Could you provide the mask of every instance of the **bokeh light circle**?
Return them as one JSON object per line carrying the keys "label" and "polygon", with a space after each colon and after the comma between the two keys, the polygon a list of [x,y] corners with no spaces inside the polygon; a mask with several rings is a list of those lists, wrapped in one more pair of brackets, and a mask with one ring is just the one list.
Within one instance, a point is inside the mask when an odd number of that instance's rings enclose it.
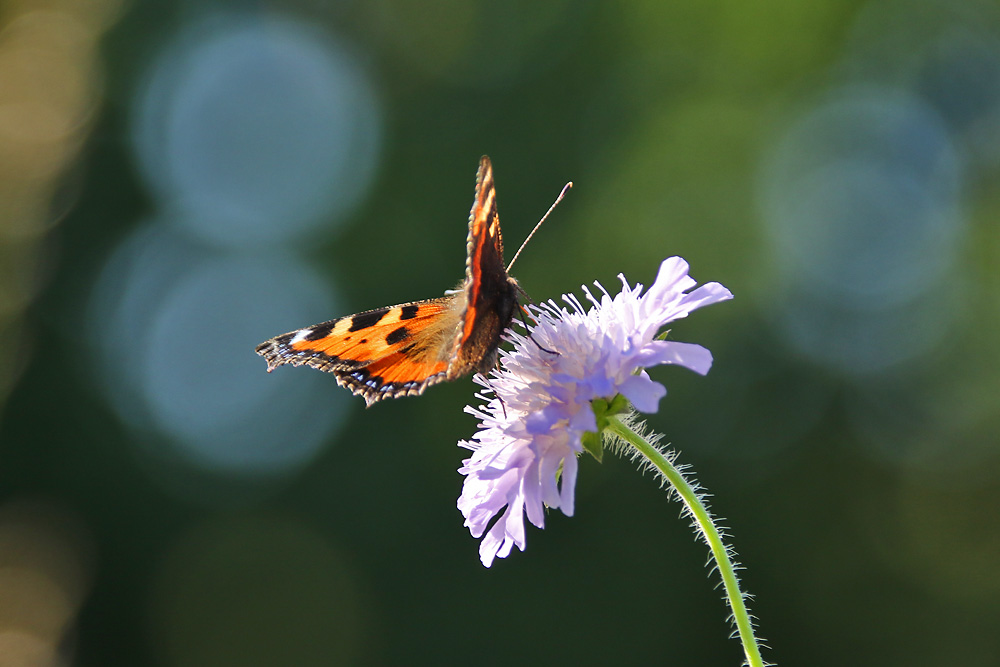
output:
{"label": "bokeh light circle", "polygon": [[0,666],[73,664],[73,632],[76,626],[76,616],[88,592],[94,563],[93,536],[81,517],[64,505],[21,496],[0,506]]}
{"label": "bokeh light circle", "polygon": [[231,16],[204,19],[181,33],[159,58],[136,102],[133,140],[144,175],[159,199],[185,211],[175,219],[203,240],[231,247],[267,244],[301,238],[349,212],[367,192],[374,175],[380,141],[380,108],[366,73],[349,49],[321,30],[294,21],[265,16],[235,18]]}
{"label": "bokeh light circle", "polygon": [[787,131],[765,167],[763,199],[766,227],[783,270],[804,280],[827,298],[854,302],[903,303],[925,290],[951,267],[963,220],[958,209],[960,162],[945,125],[937,115],[916,98],[885,89],[862,87],[844,89],[804,116]]}
{"label": "bokeh light circle", "polygon": [[766,304],[772,322],[794,349],[821,363],[849,375],[877,372],[925,353],[944,338],[965,305],[956,258],[968,228],[960,203],[965,165],[946,124],[923,100],[898,90],[873,86],[846,86],[831,93],[789,125],[763,163],[759,192],[766,239],[771,247],[774,290]]}
{"label": "bokeh light circle", "polygon": [[[138,432],[159,432],[174,446],[174,454],[198,468],[233,474],[281,475],[311,460],[341,420],[349,397],[337,392],[330,377],[315,373],[265,373],[265,363],[253,352],[255,344],[276,333],[328,317],[337,310],[334,296],[323,280],[297,258],[280,253],[229,256],[192,243],[164,224],[141,229],[119,246],[93,291],[89,332],[104,387],[121,416]],[[137,438],[135,444],[154,446],[149,438]]]}
{"label": "bokeh light circle", "polygon": [[908,91],[922,98],[943,117],[963,146],[971,162],[994,168],[1000,161],[1000,13],[995,3],[984,0],[969,0],[959,3],[942,0],[887,0],[866,4],[857,15],[847,35],[844,59],[838,66],[841,75],[851,80],[873,83]]}

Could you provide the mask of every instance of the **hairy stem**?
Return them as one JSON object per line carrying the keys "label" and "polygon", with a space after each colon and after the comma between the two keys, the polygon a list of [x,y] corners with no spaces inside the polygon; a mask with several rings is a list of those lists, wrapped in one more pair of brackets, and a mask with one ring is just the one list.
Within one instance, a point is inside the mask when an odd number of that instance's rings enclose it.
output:
{"label": "hairy stem", "polygon": [[731,609],[748,664],[752,667],[764,667],[758,644],[739,584],[730,552],[724,543],[720,532],[697,491],[665,455],[617,416],[609,416],[607,428],[634,448],[643,457],[669,482],[684,504],[709,547],[723,581],[727,600]]}

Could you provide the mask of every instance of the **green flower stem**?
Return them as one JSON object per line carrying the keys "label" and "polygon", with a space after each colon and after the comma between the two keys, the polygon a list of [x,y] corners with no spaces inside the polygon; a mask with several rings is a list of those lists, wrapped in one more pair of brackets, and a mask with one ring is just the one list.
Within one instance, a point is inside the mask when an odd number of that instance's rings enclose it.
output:
{"label": "green flower stem", "polygon": [[695,490],[684,477],[661,452],[625,424],[616,416],[608,416],[607,429],[636,448],[672,485],[697,523],[712,553],[723,581],[727,600],[732,611],[748,663],[752,667],[764,667],[758,645],[728,550],[710,514]]}

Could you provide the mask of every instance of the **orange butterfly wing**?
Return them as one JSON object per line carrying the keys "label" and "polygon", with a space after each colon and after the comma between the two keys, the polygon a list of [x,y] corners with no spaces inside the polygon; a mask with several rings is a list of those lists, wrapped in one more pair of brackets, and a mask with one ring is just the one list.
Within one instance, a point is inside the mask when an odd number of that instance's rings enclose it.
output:
{"label": "orange butterfly wing", "polygon": [[477,174],[476,195],[470,215],[467,243],[466,277],[460,288],[448,296],[362,312],[277,336],[257,346],[256,352],[267,360],[269,371],[283,364],[306,365],[334,373],[339,384],[364,397],[368,406],[387,397],[421,394],[428,386],[475,371],[486,373],[494,366],[502,333],[512,320],[520,287],[507,274],[503,260],[503,244],[497,211],[492,166],[488,157],[482,156]]}
{"label": "orange butterfly wing", "polygon": [[462,324],[457,336],[455,358],[449,370],[456,377],[472,371],[487,373],[496,363],[497,351],[502,333],[511,322],[518,303],[519,288],[515,280],[508,276],[504,263],[502,234],[497,211],[496,195],[491,162],[487,156],[482,156],[477,176],[476,196],[470,216],[467,250],[466,279],[464,285],[466,308],[462,315]]}
{"label": "orange butterfly wing", "polygon": [[283,364],[306,365],[336,374],[339,384],[364,397],[369,405],[383,398],[421,393],[426,387],[446,379],[451,353],[451,341],[455,327],[455,295],[372,310],[341,318],[277,336],[257,346],[256,351],[267,360],[269,371]]}

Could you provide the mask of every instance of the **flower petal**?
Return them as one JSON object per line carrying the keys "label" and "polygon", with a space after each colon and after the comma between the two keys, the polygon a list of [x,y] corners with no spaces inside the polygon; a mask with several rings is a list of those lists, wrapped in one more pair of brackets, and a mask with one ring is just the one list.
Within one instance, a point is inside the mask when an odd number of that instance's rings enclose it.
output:
{"label": "flower petal", "polygon": [[716,281],[701,286],[687,294],[683,302],[687,313],[699,308],[733,298],[732,292]]}
{"label": "flower petal", "polygon": [[516,547],[525,549],[525,519],[542,529],[547,508],[558,508],[569,517],[574,513],[578,459],[584,434],[599,429],[590,402],[598,396],[610,400],[621,393],[641,412],[655,412],[667,389],[650,379],[644,368],[661,364],[681,365],[704,375],[712,365],[711,352],[698,345],[655,339],[660,328],[704,305],[732,298],[732,294],[718,282],[697,287],[683,258],[671,257],[662,262],[653,285],[644,294],[642,285],[632,285],[621,275],[622,288],[614,297],[597,282],[598,293],[584,287],[585,302],[572,295],[563,295],[568,308],[551,301],[528,307],[533,319],[526,335],[509,332],[505,339],[514,344],[511,351],[501,351],[501,369],[493,371],[488,385],[494,396],[478,408],[466,408],[481,421],[479,430],[471,440],[459,443],[473,452],[459,470],[466,476],[458,506],[473,537],[481,537],[480,558],[488,568],[497,557],[504,558]]}
{"label": "flower petal", "polygon": [[577,475],[578,463],[577,456],[566,457],[562,473],[560,509],[567,516],[573,516],[575,509],[575,487]]}
{"label": "flower petal", "polygon": [[642,375],[633,375],[626,379],[620,386],[620,393],[628,399],[638,411],[646,413],[653,413],[657,411],[660,399],[666,395],[667,391],[662,385],[651,380],[644,372]]}
{"label": "flower petal", "polygon": [[569,426],[573,431],[580,432],[596,432],[598,427],[596,418],[592,409],[580,409],[569,419]]}
{"label": "flower petal", "polygon": [[713,362],[712,353],[701,345],[672,341],[652,341],[646,345],[641,353],[636,357],[636,361],[640,367],[647,367],[662,364],[680,365],[702,375],[708,374]]}
{"label": "flower petal", "polygon": [[695,285],[695,281],[688,276],[689,264],[682,258],[674,256],[665,260],[660,265],[656,279],[644,296],[646,303],[642,304],[648,307],[656,308],[661,307],[665,303],[673,300]]}

